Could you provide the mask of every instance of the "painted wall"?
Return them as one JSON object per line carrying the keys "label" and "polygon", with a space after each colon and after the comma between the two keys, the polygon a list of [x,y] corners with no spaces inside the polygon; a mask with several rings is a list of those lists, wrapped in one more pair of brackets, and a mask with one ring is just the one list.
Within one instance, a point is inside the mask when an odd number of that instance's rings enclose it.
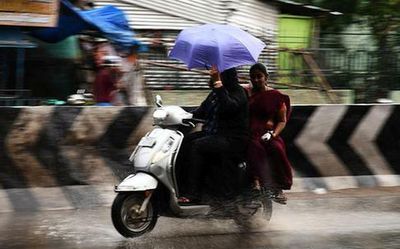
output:
{"label": "painted wall", "polygon": [[[12,108],[2,107],[0,113],[0,188],[52,187],[57,186],[115,184],[133,170],[128,158],[141,137],[152,128],[152,108],[148,107],[30,107]],[[294,106],[291,118],[283,134],[287,147],[287,151],[294,168],[296,177],[347,177],[346,187],[392,185],[400,184],[399,182],[383,182],[381,176],[400,175],[400,143],[400,132],[398,128],[400,121],[400,105],[326,105],[324,106]],[[352,176],[367,176],[368,180],[364,181]],[[322,188],[327,184],[321,183]]]}
{"label": "painted wall", "polygon": [[[308,17],[288,15],[280,15],[278,21],[278,44],[280,49],[306,49],[311,47],[311,43],[314,35],[315,23],[315,19]],[[293,52],[279,51],[278,58],[278,63],[279,73],[284,75],[279,80],[282,82],[286,82],[301,83],[301,77],[291,76],[285,76],[286,74],[297,73],[309,67],[304,62],[304,60],[302,56],[298,54],[294,54]]]}
{"label": "painted wall", "polygon": [[[102,206],[110,207],[115,195],[113,188],[123,178],[132,172],[132,166],[128,160],[131,152],[142,136],[153,127],[151,116],[153,109],[149,107],[28,107],[14,108],[0,107],[0,212],[56,210],[65,209],[84,209]],[[295,175],[292,192],[317,190],[328,190],[361,187],[400,186],[400,132],[398,128],[400,121],[400,105],[336,105],[308,106],[294,106],[291,118],[283,134],[287,147],[288,156],[294,167]]]}

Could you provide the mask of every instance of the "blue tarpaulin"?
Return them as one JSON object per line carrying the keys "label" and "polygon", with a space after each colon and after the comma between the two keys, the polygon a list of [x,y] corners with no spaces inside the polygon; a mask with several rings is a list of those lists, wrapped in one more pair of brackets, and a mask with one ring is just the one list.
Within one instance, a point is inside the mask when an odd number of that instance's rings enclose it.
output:
{"label": "blue tarpaulin", "polygon": [[49,28],[37,28],[31,31],[31,35],[46,42],[53,43],[59,42],[72,35],[75,35],[85,30],[94,30],[98,31],[111,42],[120,47],[124,48],[128,48],[132,46],[139,46],[140,50],[144,50],[144,47],[138,40],[134,38],[134,33],[130,28],[127,20],[123,12],[114,6],[108,6],[87,10],[81,10],[72,5],[68,0],[61,0],[61,8],[57,27]]}

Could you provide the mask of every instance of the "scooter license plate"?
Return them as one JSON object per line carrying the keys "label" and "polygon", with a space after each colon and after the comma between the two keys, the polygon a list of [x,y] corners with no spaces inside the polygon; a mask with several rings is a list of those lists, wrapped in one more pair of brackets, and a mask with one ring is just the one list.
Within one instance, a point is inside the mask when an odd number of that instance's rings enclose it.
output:
{"label": "scooter license plate", "polygon": [[151,137],[143,137],[138,144],[139,146],[146,147],[153,147],[156,141],[155,142],[155,138]]}

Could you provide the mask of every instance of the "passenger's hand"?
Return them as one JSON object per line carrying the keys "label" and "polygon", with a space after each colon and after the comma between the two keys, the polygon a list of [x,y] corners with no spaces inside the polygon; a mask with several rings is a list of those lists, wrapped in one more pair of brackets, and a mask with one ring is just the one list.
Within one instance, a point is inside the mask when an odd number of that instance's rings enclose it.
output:
{"label": "passenger's hand", "polygon": [[270,141],[273,137],[273,131],[268,131],[260,138],[265,142],[266,142]]}

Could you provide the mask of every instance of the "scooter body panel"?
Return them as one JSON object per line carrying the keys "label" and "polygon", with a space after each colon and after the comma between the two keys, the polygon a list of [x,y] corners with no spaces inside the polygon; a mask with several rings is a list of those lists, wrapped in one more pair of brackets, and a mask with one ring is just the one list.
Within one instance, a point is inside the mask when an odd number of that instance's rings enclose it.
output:
{"label": "scooter body panel", "polygon": [[166,129],[157,127],[143,137],[130,158],[136,171],[144,172],[148,172],[155,177],[166,186],[169,190],[175,194],[175,189],[177,188],[176,183],[174,168],[177,153],[181,145],[183,137],[183,134],[176,130],[172,129]]}
{"label": "scooter body panel", "polygon": [[115,192],[122,192],[139,191],[152,190],[157,188],[158,182],[154,177],[148,174],[141,172],[140,172],[136,174],[132,174],[125,178],[120,184],[115,187]]}

